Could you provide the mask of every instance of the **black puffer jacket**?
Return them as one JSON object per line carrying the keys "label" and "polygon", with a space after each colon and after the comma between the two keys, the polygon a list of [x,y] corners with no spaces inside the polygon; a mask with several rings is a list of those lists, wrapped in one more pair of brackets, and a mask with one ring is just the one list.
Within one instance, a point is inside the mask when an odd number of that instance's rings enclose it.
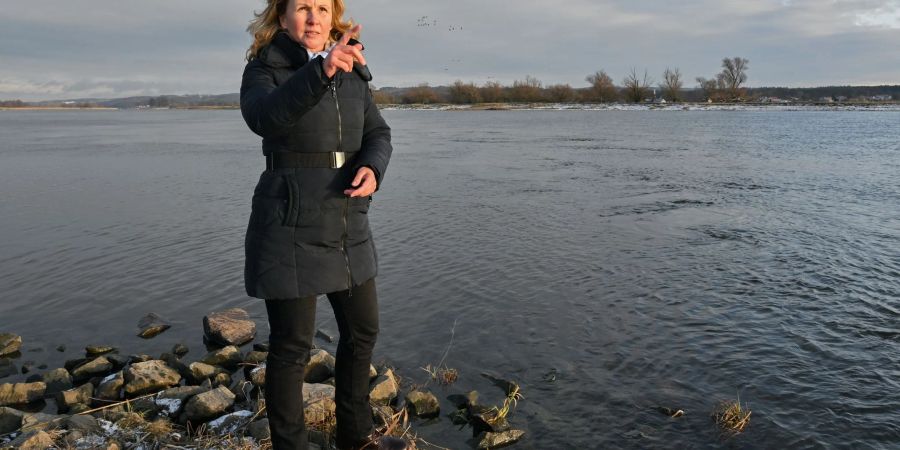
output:
{"label": "black puffer jacket", "polygon": [[392,152],[390,130],[377,109],[368,86],[371,77],[366,67],[357,64],[351,73],[338,72],[332,80],[325,76],[321,56],[309,61],[306,50],[281,31],[269,46],[265,47],[244,68],[241,90],[241,110],[248,127],[263,138],[263,153],[284,152],[359,152],[341,169],[317,168],[283,168],[263,172],[253,194],[251,214],[245,242],[245,285],[248,296],[265,299],[288,299],[348,289],[375,276],[377,272],[377,257],[368,222],[371,197],[349,198],[344,194],[360,166],[369,166],[375,171],[379,189]]}

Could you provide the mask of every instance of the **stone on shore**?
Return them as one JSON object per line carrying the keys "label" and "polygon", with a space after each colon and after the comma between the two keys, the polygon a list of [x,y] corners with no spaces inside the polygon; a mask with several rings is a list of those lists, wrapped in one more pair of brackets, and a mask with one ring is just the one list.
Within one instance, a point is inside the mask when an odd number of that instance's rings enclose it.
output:
{"label": "stone on shore", "polygon": [[335,358],[325,350],[321,349],[312,349],[310,355],[310,359],[305,368],[304,382],[309,383],[321,383],[334,376],[335,364]]}
{"label": "stone on shore", "polygon": [[199,384],[207,379],[214,378],[217,374],[226,372],[222,368],[201,362],[192,362],[187,368],[189,375],[188,380],[193,384]]}
{"label": "stone on shore", "polygon": [[179,343],[174,345],[171,351],[171,352],[180,358],[184,357],[188,352],[189,354],[189,349],[186,345]]}
{"label": "stone on shore", "polygon": [[477,448],[479,450],[487,450],[510,445],[518,441],[526,433],[521,430],[509,430],[498,433],[485,432],[478,436],[479,442]]}
{"label": "stone on shore", "polygon": [[0,406],[3,406],[30,403],[40,399],[45,395],[47,385],[43,382],[32,382],[30,383],[21,383],[9,384],[11,383],[0,384]]}
{"label": "stone on shore", "polygon": [[88,345],[85,349],[87,357],[94,357],[99,356],[116,351],[117,349],[111,346],[97,345]]}
{"label": "stone on shore", "polygon": [[235,368],[244,358],[237,346],[230,345],[207,353],[200,361],[206,364],[223,367],[230,369]]}
{"label": "stone on shore", "polygon": [[127,396],[136,396],[141,395],[180,384],[181,376],[177,371],[167,366],[165,362],[160,360],[152,360],[147,362],[135,363],[124,370],[125,392]]}
{"label": "stone on shore", "polygon": [[43,450],[54,447],[54,442],[51,436],[47,433],[43,431],[31,431],[33,432],[24,433],[6,445],[17,450]]}
{"label": "stone on shore", "polygon": [[418,390],[408,392],[405,398],[407,406],[411,413],[419,417],[427,418],[439,416],[440,410],[439,401],[431,392]]}
{"label": "stone on shore", "polygon": [[220,386],[218,388],[198,394],[190,398],[185,408],[185,416],[186,420],[195,421],[205,421],[220,416],[229,408],[233,405],[235,398],[234,394],[226,387]]}
{"label": "stone on shore", "polygon": [[266,439],[271,439],[271,431],[270,431],[268,418],[262,418],[264,419],[257,420],[251,423],[248,428],[250,436],[259,441]]}
{"label": "stone on shore", "polygon": [[304,407],[305,420],[307,424],[313,424],[329,422],[335,417],[336,405],[334,401],[335,394],[335,390],[334,386],[323,384],[312,384],[304,383],[302,388]]}
{"label": "stone on shore", "polygon": [[151,312],[139,320],[138,326],[139,330],[137,336],[146,339],[150,339],[169,329],[172,326],[155,313]]}
{"label": "stone on shore", "polygon": [[25,413],[16,409],[7,407],[0,407],[0,434],[7,434],[17,430],[21,427],[23,418]]}
{"label": "stone on shore", "polygon": [[392,369],[386,369],[383,373],[376,378],[371,384],[370,393],[370,401],[376,404],[383,405],[388,405],[394,401],[398,396],[399,388],[397,381]]}
{"label": "stone on shore", "polygon": [[155,397],[155,404],[160,407],[165,414],[170,417],[178,417],[186,400],[194,396],[207,391],[205,388],[197,386],[179,386],[162,391]]}
{"label": "stone on shore", "polygon": [[85,380],[97,376],[105,376],[114,370],[114,365],[104,356],[100,356],[75,367],[71,372],[74,379],[77,381]]}
{"label": "stone on shore", "polygon": [[253,385],[261,387],[265,387],[266,366],[265,362],[258,367],[251,370],[249,379]]}
{"label": "stone on shore", "polygon": [[203,324],[205,336],[211,341],[223,345],[234,345],[239,346],[251,341],[256,336],[256,325],[254,321],[250,319],[249,315],[245,310],[238,308],[232,308],[226,310],[212,313],[204,317]]}
{"label": "stone on shore", "polygon": [[107,376],[102,380],[101,380],[96,391],[97,397],[103,400],[117,400],[121,399],[121,393],[124,386],[124,375],[123,371],[119,371]]}
{"label": "stone on shore", "polygon": [[57,393],[55,396],[59,412],[64,412],[68,411],[70,407],[76,404],[82,404],[89,405],[94,391],[94,386],[90,383],[86,383],[78,387]]}
{"label": "stone on shore", "polygon": [[208,428],[211,432],[219,435],[223,435],[233,433],[239,428],[247,425],[254,414],[253,412],[246,410],[239,410],[232,413],[224,415],[212,421],[207,424]]}
{"label": "stone on shore", "polygon": [[61,419],[65,417],[64,415],[60,415],[41,413],[27,413],[23,416],[21,428],[23,433],[41,430],[49,430],[59,428]]}
{"label": "stone on shore", "polygon": [[72,377],[69,372],[69,371],[63,368],[58,368],[47,372],[42,375],[42,380],[46,385],[46,395],[54,395],[60,392],[70,389],[74,386]]}
{"label": "stone on shore", "polygon": [[22,340],[21,336],[10,333],[0,333],[0,356],[12,355],[20,350],[22,344]]}
{"label": "stone on shore", "polygon": [[90,415],[71,415],[62,419],[62,424],[65,429],[72,431],[78,431],[85,434],[98,434],[102,432],[102,430],[97,419]]}

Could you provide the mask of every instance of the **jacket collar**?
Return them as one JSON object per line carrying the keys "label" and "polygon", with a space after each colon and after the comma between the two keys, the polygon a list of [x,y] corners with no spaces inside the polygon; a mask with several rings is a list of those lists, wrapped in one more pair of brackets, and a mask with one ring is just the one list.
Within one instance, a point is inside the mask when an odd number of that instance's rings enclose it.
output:
{"label": "jacket collar", "polygon": [[[267,65],[274,68],[298,68],[309,62],[309,56],[306,49],[301,45],[292,39],[286,31],[282,30],[276,34],[271,43],[260,51],[258,58]],[[355,63],[354,69],[364,81],[371,81],[372,77],[370,72],[366,66]],[[350,45],[361,43],[352,38],[348,41]]]}

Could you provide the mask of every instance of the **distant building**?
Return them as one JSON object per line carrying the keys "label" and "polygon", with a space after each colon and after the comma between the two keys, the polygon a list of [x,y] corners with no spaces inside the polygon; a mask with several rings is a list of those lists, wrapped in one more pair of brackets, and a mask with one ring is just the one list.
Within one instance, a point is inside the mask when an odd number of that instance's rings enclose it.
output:
{"label": "distant building", "polygon": [[848,97],[844,96],[838,96],[834,99],[838,102],[846,102],[848,99]]}
{"label": "distant building", "polygon": [[875,101],[890,101],[894,98],[890,95],[876,95],[870,97],[870,100]]}
{"label": "distant building", "polygon": [[821,97],[818,101],[821,103],[834,103],[834,98],[830,97]]}

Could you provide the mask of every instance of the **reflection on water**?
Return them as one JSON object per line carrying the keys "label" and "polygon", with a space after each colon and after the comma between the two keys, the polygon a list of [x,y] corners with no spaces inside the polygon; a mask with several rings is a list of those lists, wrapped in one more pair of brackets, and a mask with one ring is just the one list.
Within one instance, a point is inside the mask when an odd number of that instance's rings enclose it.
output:
{"label": "reflection on water", "polygon": [[[525,395],[511,419],[530,433],[520,448],[890,448],[900,441],[900,326],[900,184],[897,177],[900,154],[896,112],[386,111],[394,131],[395,155],[370,213],[382,266],[379,278],[382,330],[376,354],[421,383],[426,375],[419,367],[438,362],[449,342],[452,322],[459,320],[446,364],[460,370],[460,380],[438,397],[477,388],[486,402],[499,402],[503,394],[477,374],[487,368],[520,381]],[[0,112],[0,237],[0,331],[14,331],[26,338],[22,358],[57,366],[91,343],[109,343],[127,352],[161,353],[179,341],[191,345],[190,361],[203,355],[201,318],[212,309],[246,307],[267,335],[264,306],[242,294],[243,240],[252,188],[263,165],[258,139],[247,130],[236,111],[115,112]],[[708,417],[717,400],[740,398],[754,412],[747,432],[723,444]],[[418,430],[424,438],[451,448],[466,448],[468,436],[444,419]],[[153,310],[176,325],[150,342],[135,337],[138,319]],[[337,334],[325,302],[319,309],[320,327]],[[673,420],[655,411],[656,405],[684,409],[686,416]],[[52,350],[66,342],[67,352]]]}

